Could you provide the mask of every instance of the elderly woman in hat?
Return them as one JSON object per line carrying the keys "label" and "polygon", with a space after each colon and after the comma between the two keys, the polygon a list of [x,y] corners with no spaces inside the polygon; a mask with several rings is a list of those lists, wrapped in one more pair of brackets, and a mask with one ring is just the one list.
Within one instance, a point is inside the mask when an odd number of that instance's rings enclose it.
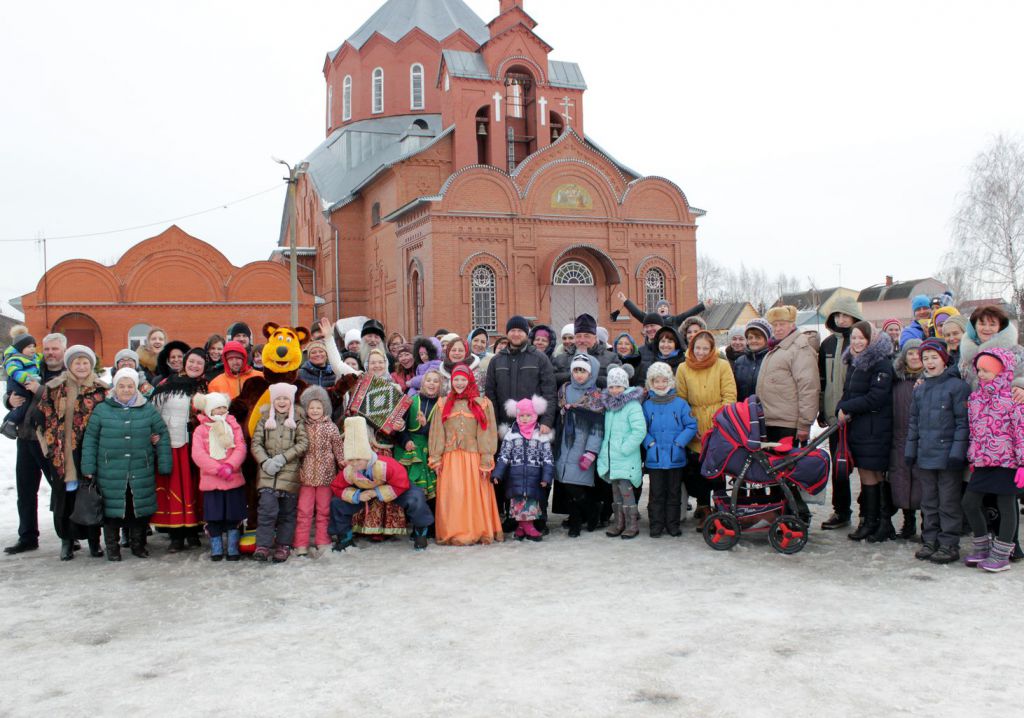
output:
{"label": "elderly woman in hat", "polygon": [[787,305],[770,309],[766,315],[774,336],[771,349],[762,362],[756,385],[756,393],[760,399],[765,413],[766,428],[769,441],[777,441],[786,436],[792,436],[798,441],[806,441],[809,437],[811,424],[816,420],[819,408],[820,379],[817,362],[818,336],[815,332],[808,333],[796,331],[797,308]]}
{"label": "elderly woman in hat", "polygon": [[44,386],[37,411],[42,415],[43,437],[47,457],[51,465],[52,488],[51,509],[55,515],[55,524],[62,542],[60,556],[62,561],[72,560],[74,540],[82,536],[88,539],[90,553],[94,558],[103,556],[99,538],[100,526],[84,527],[70,521],[78,491],[85,488],[85,476],[81,471],[83,438],[89,421],[95,407],[104,401],[107,388],[95,375],[96,357],[91,349],[83,345],[73,345],[65,351],[65,372]]}

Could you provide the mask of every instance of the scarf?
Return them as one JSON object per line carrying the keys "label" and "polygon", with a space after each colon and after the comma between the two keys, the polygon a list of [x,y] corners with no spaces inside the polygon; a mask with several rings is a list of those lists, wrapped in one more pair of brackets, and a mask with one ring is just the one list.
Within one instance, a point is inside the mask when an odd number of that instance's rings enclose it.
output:
{"label": "scarf", "polygon": [[[696,334],[687,349],[685,362],[687,366],[694,370],[698,371],[708,369],[715,365],[718,360],[718,356],[713,349],[714,347],[714,338],[709,332],[701,331]],[[693,353],[693,347],[698,338],[705,335],[712,340],[712,351],[704,360],[698,360]]]}
{"label": "scarf", "polygon": [[225,459],[229,449],[235,448],[234,437],[234,432],[227,422],[227,414],[210,417],[209,444],[209,453],[211,458],[218,461]]}
{"label": "scarf", "polygon": [[487,430],[486,415],[483,408],[477,400],[479,396],[479,392],[473,372],[463,363],[459,363],[452,371],[452,380],[458,374],[467,378],[469,382],[465,390],[460,393],[456,392],[453,386],[446,400],[442,415],[442,423],[447,421],[457,401],[462,400],[466,401],[481,430]]}
{"label": "scarf", "polygon": [[152,396],[154,403],[159,403],[158,399],[163,395],[176,393],[191,397],[197,393],[207,393],[207,381],[204,377],[192,378],[183,373],[171,375],[162,381],[154,390]]}
{"label": "scarf", "polygon": [[532,422],[524,423],[517,415],[517,425],[520,433],[525,440],[530,440],[538,423],[538,418],[535,414]]}

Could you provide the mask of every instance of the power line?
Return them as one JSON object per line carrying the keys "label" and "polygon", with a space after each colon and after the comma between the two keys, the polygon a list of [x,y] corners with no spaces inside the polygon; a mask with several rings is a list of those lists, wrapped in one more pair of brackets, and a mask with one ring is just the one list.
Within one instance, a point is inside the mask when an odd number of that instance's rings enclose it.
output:
{"label": "power line", "polygon": [[126,232],[163,225],[225,209],[282,188],[277,184],[272,187],[244,197],[203,210],[180,216],[135,226],[106,231],[69,235],[56,236],[12,238],[0,238],[0,243],[29,242],[37,242],[44,239],[48,241],[55,240],[78,239],[88,238]]}

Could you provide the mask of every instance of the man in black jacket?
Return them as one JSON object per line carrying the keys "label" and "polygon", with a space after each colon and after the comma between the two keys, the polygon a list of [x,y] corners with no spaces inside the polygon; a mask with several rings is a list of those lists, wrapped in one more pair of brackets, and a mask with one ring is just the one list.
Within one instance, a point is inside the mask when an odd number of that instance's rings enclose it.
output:
{"label": "man in black jacket", "polygon": [[[656,313],[661,317],[663,325],[672,327],[679,330],[686,319],[699,314],[712,307],[714,301],[709,298],[678,315],[671,315],[671,305],[667,299],[660,300],[656,305]],[[645,314],[637,305],[627,298],[623,292],[619,292],[617,296],[629,313],[639,321],[646,321]],[[613,320],[617,319],[619,311],[612,312]]]}
{"label": "man in black jacket", "polygon": [[[587,353],[598,360],[600,368],[597,380],[597,387],[602,388],[606,387],[607,372],[610,365],[621,365],[621,360],[615,352],[611,350],[603,343],[597,340],[597,326],[595,318],[588,314],[583,314],[576,318],[574,325],[576,350],[580,353]],[[567,353],[557,356],[555,362],[555,380],[558,386],[568,382],[570,378],[570,365],[574,354]]]}
{"label": "man in black jacket", "polygon": [[[43,339],[42,346],[43,359],[42,380],[18,429],[18,437],[16,441],[16,477],[17,505],[19,516],[19,537],[16,543],[3,549],[6,554],[16,554],[37,549],[39,540],[38,509],[38,490],[43,476],[50,483],[50,465],[44,455],[36,434],[35,411],[46,383],[62,373],[64,369],[64,355],[67,344],[66,337],[61,334],[50,334]],[[10,409],[27,400],[23,397],[8,395],[7,404]]]}
{"label": "man in black jacket", "polygon": [[[553,431],[558,408],[557,403],[557,387],[551,362],[546,355],[528,342],[529,324],[524,317],[516,315],[509,318],[506,325],[506,335],[509,341],[509,345],[491,358],[487,368],[484,392],[493,405],[495,414],[500,424],[514,425],[517,417],[506,414],[505,404],[509,399],[518,400],[540,396],[547,401],[547,409],[538,419],[539,431],[545,435]],[[499,485],[495,488],[497,501],[502,514],[507,513],[503,487]],[[543,517],[535,523],[539,531],[546,532],[547,500],[543,504]],[[513,531],[515,522],[506,518],[503,528]]]}

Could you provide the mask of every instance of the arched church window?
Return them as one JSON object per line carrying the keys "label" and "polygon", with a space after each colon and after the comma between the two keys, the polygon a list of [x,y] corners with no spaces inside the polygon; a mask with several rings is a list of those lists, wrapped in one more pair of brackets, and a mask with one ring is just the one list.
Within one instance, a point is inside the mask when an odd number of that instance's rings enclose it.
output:
{"label": "arched church window", "polygon": [[134,351],[138,349],[144,342],[150,330],[150,325],[143,323],[133,325],[129,330],[128,335],[128,348]]}
{"label": "arched church window", "polygon": [[352,77],[348,74],[343,81],[342,112],[342,121],[349,121],[352,116]]}
{"label": "arched church window", "polygon": [[665,274],[661,269],[655,268],[651,268],[645,273],[645,279],[646,311],[649,313],[655,313],[657,303],[665,298],[665,289],[666,285]]}
{"label": "arched church window", "polygon": [[419,335],[423,334],[423,318],[424,298],[423,281],[418,269],[414,269],[411,278],[411,297],[413,304],[412,310],[413,322],[413,328],[414,334]]}
{"label": "arched church window", "polygon": [[410,108],[413,110],[421,110],[424,106],[424,72],[422,64],[416,63],[411,66],[410,71]]}
{"label": "arched church window", "polygon": [[471,325],[475,328],[483,328],[489,331],[497,331],[496,312],[496,279],[494,271],[490,267],[483,265],[478,265],[473,271],[471,276],[472,288]]}
{"label": "arched church window", "polygon": [[554,277],[554,284],[560,286],[593,286],[595,282],[593,274],[587,266],[579,261],[572,260],[564,263],[556,270]]}
{"label": "arched church window", "polygon": [[372,206],[371,211],[371,226],[376,226],[380,224],[381,220],[381,206],[379,202],[375,202]]}
{"label": "arched church window", "polygon": [[384,112],[384,70],[379,67],[373,70],[372,77],[372,112],[376,114]]}

